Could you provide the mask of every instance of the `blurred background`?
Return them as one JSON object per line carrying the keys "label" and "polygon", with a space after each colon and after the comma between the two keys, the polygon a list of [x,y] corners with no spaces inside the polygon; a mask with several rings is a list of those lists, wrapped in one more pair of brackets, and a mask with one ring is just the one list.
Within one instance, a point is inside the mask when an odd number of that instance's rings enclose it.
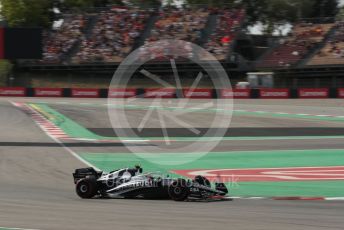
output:
{"label": "blurred background", "polygon": [[[344,87],[344,0],[187,0],[183,1],[133,0],[1,0],[1,27],[5,28],[4,45],[0,50],[4,59],[0,63],[0,86],[80,88],[108,88],[114,72],[123,59],[132,51],[146,44],[162,39],[179,39],[197,44],[215,56],[229,74],[234,87],[266,87],[283,88],[320,87],[331,88]],[[143,51],[141,55],[152,60],[145,67],[168,82],[174,82],[173,75],[168,58],[161,57],[165,50],[154,48]],[[200,70],[199,66],[186,59],[177,59],[179,73],[185,87],[190,86]],[[157,83],[137,72],[128,86],[133,88],[158,87]],[[195,52],[187,46],[182,48],[188,55],[201,61],[207,61],[207,57]],[[200,83],[200,87],[212,87],[211,81],[205,77]],[[266,81],[262,78],[252,76],[262,75],[270,80]]]}

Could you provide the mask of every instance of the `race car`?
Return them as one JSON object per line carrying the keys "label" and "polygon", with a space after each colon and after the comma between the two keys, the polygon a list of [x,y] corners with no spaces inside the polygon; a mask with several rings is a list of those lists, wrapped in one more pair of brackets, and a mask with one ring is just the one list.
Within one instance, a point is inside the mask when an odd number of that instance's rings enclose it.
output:
{"label": "race car", "polygon": [[93,168],[86,168],[76,169],[73,175],[76,188],[76,192],[78,196],[84,199],[88,199],[96,197],[101,198],[134,198],[157,199],[171,199],[177,201],[181,201],[195,199],[205,200],[214,198],[219,199],[226,199],[226,194],[228,194],[228,190],[224,183],[215,183],[214,189],[208,179],[202,176],[197,176],[192,180],[188,180],[181,178],[173,179],[168,176],[164,177],[159,174],[156,175],[152,173],[143,174],[143,170],[139,165],[134,168],[126,168],[115,170],[109,173],[97,171]]}

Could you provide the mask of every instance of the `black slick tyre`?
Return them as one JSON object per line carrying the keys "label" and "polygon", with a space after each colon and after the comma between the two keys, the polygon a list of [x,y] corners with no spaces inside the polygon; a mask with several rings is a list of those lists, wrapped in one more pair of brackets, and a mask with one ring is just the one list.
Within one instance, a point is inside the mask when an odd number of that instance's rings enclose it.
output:
{"label": "black slick tyre", "polygon": [[97,186],[96,181],[94,178],[90,177],[91,178],[85,178],[78,181],[76,185],[76,192],[78,196],[84,199],[90,199],[94,197],[97,193]]}
{"label": "black slick tyre", "polygon": [[178,180],[173,181],[170,185],[168,189],[168,193],[170,198],[175,201],[182,201],[186,200],[189,194],[189,188],[188,188],[186,180],[182,179],[178,179]]}

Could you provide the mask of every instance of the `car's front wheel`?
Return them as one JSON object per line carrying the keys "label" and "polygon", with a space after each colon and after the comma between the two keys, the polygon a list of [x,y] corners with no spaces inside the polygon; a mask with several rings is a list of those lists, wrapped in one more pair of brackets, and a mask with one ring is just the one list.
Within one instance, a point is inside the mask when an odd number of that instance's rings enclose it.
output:
{"label": "car's front wheel", "polygon": [[80,180],[79,180],[76,185],[76,192],[78,195],[80,197],[84,199],[89,199],[94,197],[97,193],[97,184],[95,179],[93,178],[85,178]]}
{"label": "car's front wheel", "polygon": [[182,201],[186,200],[189,194],[189,188],[188,188],[186,180],[182,179],[178,179],[180,180],[173,181],[170,185],[168,189],[168,193],[171,199],[177,201]]}

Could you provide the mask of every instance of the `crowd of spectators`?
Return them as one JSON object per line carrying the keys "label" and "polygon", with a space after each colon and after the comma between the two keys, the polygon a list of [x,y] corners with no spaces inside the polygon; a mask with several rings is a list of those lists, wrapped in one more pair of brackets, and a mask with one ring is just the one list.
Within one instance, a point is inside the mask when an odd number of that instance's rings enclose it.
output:
{"label": "crowd of spectators", "polygon": [[196,43],[200,39],[202,30],[205,26],[208,19],[209,13],[208,9],[199,8],[201,9],[187,9],[169,8],[161,9],[159,13],[159,18],[155,24],[155,26],[151,32],[151,36],[148,41],[148,42],[164,39],[173,39],[184,40],[190,42]]}
{"label": "crowd of spectators", "polygon": [[259,63],[258,67],[289,67],[297,63],[310,52],[311,48],[312,49],[323,40],[325,36],[333,26],[333,24],[320,24],[304,23],[300,23],[295,26],[292,32],[288,38],[280,40],[280,44]]}
{"label": "crowd of spectators", "polygon": [[61,26],[49,32],[45,32],[44,37],[43,56],[43,60],[40,62],[47,63],[60,63],[63,61],[64,57],[82,37],[87,20],[84,15],[76,15],[72,16],[66,16]]}
{"label": "crowd of spectators", "polygon": [[139,59],[142,61],[150,60],[159,61],[165,61],[171,59],[175,59],[179,61],[186,60],[194,58],[193,46],[192,43],[188,42],[184,42],[183,40],[163,40],[159,41],[148,43],[143,46],[139,48]]}
{"label": "crowd of spectators", "polygon": [[128,10],[124,9],[118,10],[114,10],[101,12],[98,17],[98,20],[92,31],[90,36],[88,38],[84,37],[82,40],[79,51],[73,59],[73,62],[79,63],[92,62],[119,62],[128,55],[133,47],[136,38],[140,36],[145,27],[147,21],[151,14],[149,11],[133,10]]}
{"label": "crowd of spectators", "polygon": [[160,61],[166,60],[167,57],[163,58],[163,54],[170,54],[175,53],[183,54],[184,58],[178,58],[180,59],[193,58],[194,54],[193,53],[192,45],[190,44],[180,42],[178,50],[174,47],[177,44],[164,44],[165,50],[155,45],[148,45],[159,40],[166,40],[170,39],[177,40],[181,40],[193,43],[198,43],[202,35],[202,31],[204,28],[208,19],[210,12],[207,8],[191,9],[165,8],[160,10],[158,18],[151,32],[151,36],[146,41],[146,47],[140,52],[141,58],[147,58],[147,56],[153,57]]}
{"label": "crowd of spectators", "polygon": [[[43,63],[61,63],[66,59],[73,47],[78,47],[77,53],[73,51],[72,63],[78,63],[101,62],[120,62],[131,52],[137,38],[141,35],[147,24],[152,12],[135,9],[119,8],[114,8],[96,14],[94,27],[89,31],[86,27],[88,20],[88,16],[82,15],[69,16],[65,17],[62,26],[46,35],[44,41]],[[240,10],[209,9],[205,8],[192,9],[170,8],[159,9],[158,18],[151,31],[150,36],[146,40],[146,45],[156,41],[168,39],[181,40],[198,44],[201,40],[203,31],[211,13],[218,14],[217,26],[209,40],[205,45],[206,49],[220,59],[224,59],[229,49],[228,48],[235,35],[234,35],[244,16],[244,11]],[[180,53],[186,58],[193,58],[194,52],[191,44],[184,43],[176,52],[175,44],[165,44],[165,48],[154,46],[146,46],[140,53],[141,57],[145,59],[149,57],[150,59],[162,56],[167,53]]]}
{"label": "crowd of spectators", "polygon": [[[39,63],[50,64],[60,64],[70,59],[75,63],[106,62],[121,62],[132,50],[135,43],[146,27],[149,20],[153,14],[157,14],[158,17],[145,42],[146,46],[141,48],[139,54],[142,59],[168,60],[165,58],[176,58],[178,53],[185,58],[194,58],[195,52],[192,43],[203,44],[204,48],[219,60],[225,60],[228,56],[230,48],[245,17],[245,11],[241,9],[176,8],[170,7],[154,11],[114,7],[114,8],[95,14],[95,25],[90,27],[89,15],[83,14],[65,15],[62,23],[59,27],[44,33],[43,58]],[[344,64],[344,20],[334,24],[324,24],[302,23],[296,24],[288,37],[279,39],[279,44],[258,63],[257,67],[289,67],[296,64],[322,42],[329,36],[329,31],[335,26],[336,30],[329,38],[324,46],[306,65]],[[211,14],[216,16],[216,27],[204,43],[206,25]],[[165,42],[154,44],[153,42],[167,39],[180,40],[190,43]],[[203,52],[196,56],[202,60],[212,60],[210,56]]]}
{"label": "crowd of spectators", "polygon": [[344,64],[344,21],[342,21],[337,23],[335,33],[331,36],[326,44],[314,57],[308,64],[309,65],[319,65],[340,64]]}
{"label": "crowd of spectators", "polygon": [[218,10],[217,25],[215,31],[211,35],[208,42],[205,45],[205,49],[209,52],[213,54],[218,60],[222,60],[226,59],[229,51],[229,47],[232,42],[235,38],[235,35],[243,20],[245,16],[245,10],[236,10],[224,9],[222,10]]}

